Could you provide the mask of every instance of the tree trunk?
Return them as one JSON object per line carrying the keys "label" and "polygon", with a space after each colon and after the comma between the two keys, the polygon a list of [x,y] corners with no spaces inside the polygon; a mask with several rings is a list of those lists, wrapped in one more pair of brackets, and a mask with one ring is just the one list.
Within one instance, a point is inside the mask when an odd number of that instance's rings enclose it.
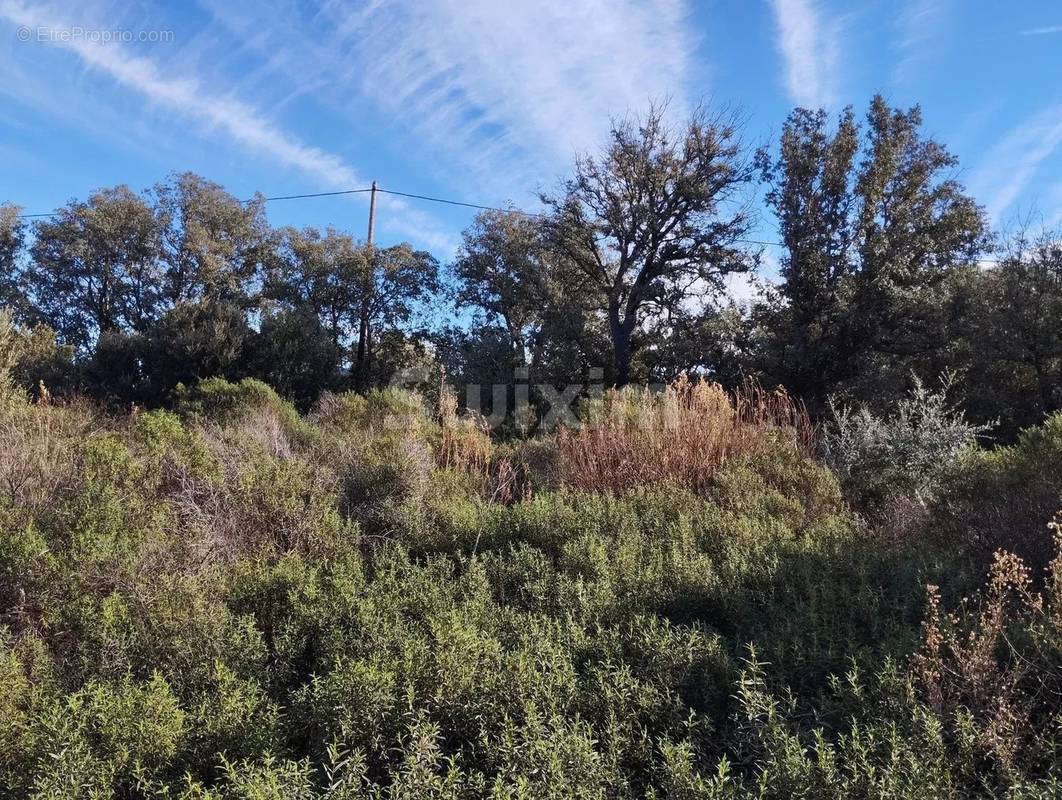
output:
{"label": "tree trunk", "polygon": [[618,389],[630,384],[630,374],[632,351],[631,339],[633,331],[633,327],[626,318],[622,322],[619,318],[618,308],[610,308],[610,331],[613,345],[614,365],[614,386]]}
{"label": "tree trunk", "polygon": [[362,308],[359,320],[359,330],[354,368],[354,386],[356,391],[364,392],[367,387],[368,374],[369,341],[370,327],[367,303]]}

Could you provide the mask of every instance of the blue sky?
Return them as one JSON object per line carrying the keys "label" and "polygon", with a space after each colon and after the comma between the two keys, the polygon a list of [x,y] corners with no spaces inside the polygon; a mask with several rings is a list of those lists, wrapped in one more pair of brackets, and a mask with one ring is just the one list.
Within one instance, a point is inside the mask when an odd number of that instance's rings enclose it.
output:
{"label": "blue sky", "polygon": [[[678,112],[701,101],[738,106],[748,119],[746,136],[755,145],[772,139],[792,105],[855,106],[860,113],[876,90],[898,105],[922,103],[927,129],[961,158],[963,180],[1000,227],[1031,216],[1038,223],[1062,226],[1062,4],[1055,0],[879,0],[859,3],[828,0],[333,0],[201,0],[197,3],[0,0],[0,198],[41,213],[98,187],[124,183],[143,190],[175,170],[191,170],[217,181],[240,197],[354,189],[377,179],[383,187],[486,204],[534,207],[538,189],[555,187],[576,153],[594,148],[606,133],[609,116],[642,109],[651,100],[667,96]],[[381,242],[409,240],[448,258],[474,212],[387,196],[381,203],[378,229]],[[274,224],[333,225],[364,234],[367,198],[359,196],[270,203],[269,215]],[[769,237],[772,223],[764,216],[760,233]]]}

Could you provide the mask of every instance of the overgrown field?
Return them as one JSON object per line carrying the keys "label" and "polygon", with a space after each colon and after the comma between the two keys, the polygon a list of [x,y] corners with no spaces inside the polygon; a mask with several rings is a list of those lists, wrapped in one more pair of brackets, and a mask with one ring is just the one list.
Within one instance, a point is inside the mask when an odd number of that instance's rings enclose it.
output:
{"label": "overgrown field", "polygon": [[628,389],[584,410],[588,425],[527,440],[495,442],[445,402],[432,409],[414,395],[388,391],[326,396],[304,417],[259,383],[214,380],[183,391],[175,409],[114,417],[90,404],[8,401],[0,412],[0,797],[369,798],[1055,797],[1062,754],[1062,576],[1048,524],[1062,503],[1062,416],[995,451],[958,448],[932,470],[919,460],[884,465],[896,436],[850,422],[820,436],[783,396],[747,393],[736,400],[712,385],[680,383],[656,399]]}

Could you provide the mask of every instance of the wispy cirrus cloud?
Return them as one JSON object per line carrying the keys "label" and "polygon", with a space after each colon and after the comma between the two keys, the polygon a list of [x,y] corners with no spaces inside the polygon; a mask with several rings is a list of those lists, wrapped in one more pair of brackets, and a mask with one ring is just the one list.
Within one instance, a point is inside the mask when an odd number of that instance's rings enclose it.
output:
{"label": "wispy cirrus cloud", "polygon": [[901,9],[896,19],[898,35],[896,46],[899,58],[894,69],[894,78],[901,81],[913,76],[914,71],[927,59],[931,51],[929,46],[939,34],[942,23],[951,6],[951,0],[909,0]]}
{"label": "wispy cirrus cloud", "polygon": [[837,99],[836,75],[839,58],[840,20],[826,20],[815,0],[770,0],[777,28],[778,46],[785,64],[784,81],[791,100],[798,105],[811,108],[834,106]]}
{"label": "wispy cirrus cloud", "polygon": [[1036,175],[1043,163],[1062,148],[1062,102],[1019,122],[982,158],[980,166],[972,173],[969,184],[974,196],[984,199],[990,219],[998,224]]}
{"label": "wispy cirrus cloud", "polygon": [[400,139],[434,155],[429,166],[451,182],[470,177],[493,196],[508,190],[524,195],[566,168],[575,152],[594,147],[606,133],[609,117],[643,110],[652,101],[670,97],[676,114],[686,109],[693,49],[686,0],[583,0],[501,3],[496,0],[397,0],[359,4],[332,0],[309,21],[284,0],[263,0],[254,3],[199,0],[240,42],[274,54],[277,80],[295,72],[303,80],[327,79],[329,89],[318,96],[339,115],[361,114],[368,101]]}
{"label": "wispy cirrus cloud", "polygon": [[[134,54],[123,44],[86,37],[56,37],[53,43],[75,54],[88,69],[104,74],[121,86],[138,94],[155,107],[169,111],[199,124],[201,133],[208,136],[220,133],[259,157],[266,158],[293,169],[333,189],[347,189],[368,184],[357,171],[339,156],[306,143],[275,125],[254,107],[229,94],[217,94],[194,76],[176,76],[151,59]],[[30,30],[68,31],[83,26],[83,19],[72,20],[52,6],[27,4],[16,0],[0,0],[0,17],[13,25]],[[393,197],[382,201],[408,218],[405,225],[400,220],[396,226],[414,233],[424,242],[442,248],[452,248],[455,243],[451,235],[440,233],[428,216],[407,208],[406,204]]]}
{"label": "wispy cirrus cloud", "polygon": [[506,149],[523,148],[567,159],[573,150],[588,148],[602,138],[609,116],[642,110],[649,101],[671,95],[679,106],[685,102],[689,49],[684,4],[678,0],[584,0],[566,3],[499,3],[494,0],[402,0],[369,17],[351,20],[351,34],[379,43],[365,65],[363,90],[398,113],[407,108],[419,129],[456,137],[471,152],[485,140]]}
{"label": "wispy cirrus cloud", "polygon": [[1020,32],[1020,35],[1025,36],[1037,36],[1057,34],[1062,33],[1062,25],[1055,25],[1024,30]]}
{"label": "wispy cirrus cloud", "polygon": [[[74,53],[89,67],[104,73],[124,87],[137,92],[151,102],[195,119],[209,127],[222,130],[237,142],[336,185],[349,185],[360,182],[357,173],[340,158],[303,143],[272,125],[253,108],[231,97],[215,95],[193,77],[174,77],[150,59],[132,54],[120,44],[83,38],[58,38],[56,44]],[[49,7],[28,5],[10,0],[0,0],[0,16],[15,25],[37,30],[67,31],[77,26]]]}

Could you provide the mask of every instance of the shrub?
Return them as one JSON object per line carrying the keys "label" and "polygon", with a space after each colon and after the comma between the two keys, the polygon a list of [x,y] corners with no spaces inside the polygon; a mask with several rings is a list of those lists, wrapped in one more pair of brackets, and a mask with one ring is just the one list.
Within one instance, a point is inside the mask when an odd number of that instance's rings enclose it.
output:
{"label": "shrub", "polygon": [[292,406],[281,398],[267,384],[252,378],[246,378],[237,383],[232,383],[222,378],[210,378],[199,381],[190,388],[180,383],[175,390],[175,410],[183,416],[204,419],[223,425],[232,423],[253,411],[266,410],[273,413],[281,425],[288,429],[295,429],[299,423],[298,414]]}
{"label": "shrub", "polygon": [[14,379],[36,399],[46,401],[52,396],[70,397],[78,386],[80,378],[79,371],[75,363],[73,346],[59,344],[55,331],[43,324],[39,324],[22,332],[19,358],[13,372]]}
{"label": "shrub", "polygon": [[42,324],[26,329],[14,325],[12,314],[4,308],[0,308],[0,407],[15,400],[23,400],[27,391],[39,399],[47,400],[53,393],[68,394],[76,385],[76,372],[73,362],[73,348],[59,345],[54,331]]}
{"label": "shrub", "polygon": [[[617,445],[589,436],[582,442],[610,453],[647,454],[649,466],[612,481],[592,468],[594,491],[534,473],[534,493],[501,497],[491,487],[498,464],[536,470],[558,446],[554,436],[511,447],[493,443],[472,420],[430,411],[408,392],[328,396],[304,419],[255,384],[205,383],[184,395],[180,411],[109,416],[84,405],[17,404],[0,414],[0,676],[0,796],[21,800],[37,796],[278,797],[617,797],[898,797],[1051,794],[1062,664],[1053,570],[1044,589],[1020,580],[987,624],[961,600],[982,577],[970,550],[932,539],[882,541],[850,514],[835,474],[810,457],[799,411],[781,395],[728,397],[707,384],[681,383],[669,397],[605,398],[623,413],[656,422],[644,436],[633,427]],[[1015,448],[962,462],[991,487],[1013,472],[1048,497],[1058,441],[1050,425]],[[688,471],[665,450],[680,435],[699,436],[715,453]],[[957,611],[926,615],[926,583],[941,587],[930,607]],[[697,433],[698,415],[712,415],[706,432]]]}
{"label": "shrub", "polygon": [[0,407],[14,401],[17,395],[14,372],[19,357],[17,334],[13,324],[10,312],[4,309],[0,309]]}
{"label": "shrub", "polygon": [[894,412],[886,417],[877,416],[865,406],[855,410],[831,404],[832,418],[822,431],[821,446],[824,459],[833,468],[852,497],[862,505],[873,508],[879,507],[892,496],[910,496],[923,503],[932,499],[948,469],[963,455],[973,449],[979,436],[990,428],[968,423],[962,412],[946,398],[951,384],[950,376],[943,379],[940,391],[931,391],[915,376],[914,386],[907,396],[899,401]]}
{"label": "shrub", "polygon": [[351,393],[335,394],[325,393],[318,402],[310,417],[314,422],[326,428],[337,428],[348,432],[357,431],[372,433],[384,431],[404,431],[415,435],[425,433],[430,426],[428,412],[423,400],[415,394],[398,389],[389,388],[372,390],[364,395]]}
{"label": "shrub", "polygon": [[971,452],[946,478],[939,501],[935,504],[933,521],[951,541],[972,545],[988,560],[996,549],[1005,549],[1019,555],[1031,564],[1038,576],[1052,555],[1052,542],[1044,523],[1062,503],[1062,412],[1045,419],[1043,424],[1021,432],[1012,446]]}
{"label": "shrub", "polygon": [[6,505],[20,513],[28,514],[53,505],[74,478],[75,466],[72,454],[79,443],[102,424],[98,411],[82,401],[60,405],[19,405],[0,410],[0,506]]}

